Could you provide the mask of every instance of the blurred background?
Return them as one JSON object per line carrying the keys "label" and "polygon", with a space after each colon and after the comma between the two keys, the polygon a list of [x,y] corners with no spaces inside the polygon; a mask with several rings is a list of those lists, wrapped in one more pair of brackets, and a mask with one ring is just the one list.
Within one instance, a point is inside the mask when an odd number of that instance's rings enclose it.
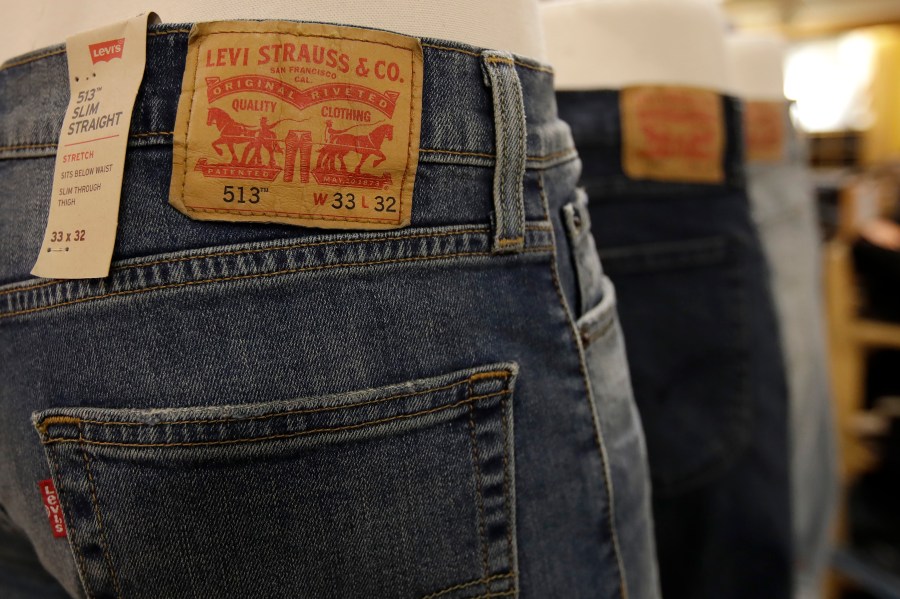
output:
{"label": "blurred background", "polygon": [[811,166],[815,177],[822,238],[825,244],[824,289],[828,318],[829,344],[841,454],[843,501],[837,535],[838,543],[829,588],[831,598],[900,598],[900,223],[900,0],[724,0],[722,4],[736,30],[778,33],[790,41],[785,64],[785,95],[792,103],[793,118],[808,135]]}

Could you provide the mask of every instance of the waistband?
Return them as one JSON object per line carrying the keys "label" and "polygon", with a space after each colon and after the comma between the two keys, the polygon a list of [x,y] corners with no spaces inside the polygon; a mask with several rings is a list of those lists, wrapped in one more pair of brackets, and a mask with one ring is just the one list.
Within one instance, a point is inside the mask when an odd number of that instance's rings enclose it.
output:
{"label": "waistband", "polygon": [[[776,107],[781,124],[781,142],[782,146],[780,158],[774,160],[764,161],[754,160],[751,156],[747,155],[747,163],[748,173],[754,169],[766,169],[775,166],[797,166],[804,167],[808,164],[809,158],[806,138],[803,132],[796,127],[792,114],[793,101],[786,100],[782,102],[763,102]],[[744,107],[752,102],[742,101]]]}
{"label": "waistband", "polygon": [[[464,44],[421,37],[424,57],[424,73],[420,161],[492,166],[495,158],[494,104],[484,57],[487,51]],[[0,160],[54,155],[69,96],[65,46],[59,45],[17,57],[0,65]],[[191,24],[163,24],[148,27],[147,64],[132,116],[129,147],[171,143]],[[556,118],[552,68],[529,59],[513,56],[514,69],[521,83],[526,126],[527,168],[547,168],[576,157],[569,129]]]}
{"label": "waistband", "polygon": [[[629,192],[637,189],[642,192],[665,191],[674,189],[709,188],[708,184],[651,181],[630,179],[625,175],[622,165],[622,119],[620,107],[620,90],[563,91],[557,92],[557,101],[560,117],[571,125],[575,142],[585,166],[584,170],[585,180],[593,184],[616,191]],[[720,95],[723,108],[725,145],[722,161],[725,178],[724,184],[730,187],[743,187],[745,182],[744,159],[743,107],[740,101],[735,97]]]}

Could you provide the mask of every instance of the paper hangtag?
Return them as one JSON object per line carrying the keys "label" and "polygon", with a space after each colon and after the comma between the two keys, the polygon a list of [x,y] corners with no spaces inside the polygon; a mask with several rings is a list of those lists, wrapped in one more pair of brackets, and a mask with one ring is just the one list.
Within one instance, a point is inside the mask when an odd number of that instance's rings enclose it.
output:
{"label": "paper hangtag", "polygon": [[341,26],[277,21],[200,23],[192,26],[174,136],[170,203],[185,215],[198,220],[281,223],[324,228],[363,229],[394,229],[410,224],[421,121],[423,58],[420,40],[398,34]]}
{"label": "paper hangtag", "polygon": [[785,133],[785,103],[776,101],[746,101],[744,105],[744,126],[746,159],[750,162],[780,162],[784,157]]}
{"label": "paper hangtag", "polygon": [[69,75],[70,97],[58,144],[49,215],[41,251],[31,273],[38,276],[56,278],[96,278],[108,275],[115,241],[127,142],[132,112],[145,67],[147,22],[150,15],[144,14],[129,20],[71,36],[66,42]]}
{"label": "paper hangtag", "polygon": [[622,134],[622,167],[628,178],[691,183],[722,183],[724,179],[723,161],[725,142],[725,129],[722,97],[714,91],[694,88],[670,86],[641,86],[623,89],[620,93],[620,103]]}

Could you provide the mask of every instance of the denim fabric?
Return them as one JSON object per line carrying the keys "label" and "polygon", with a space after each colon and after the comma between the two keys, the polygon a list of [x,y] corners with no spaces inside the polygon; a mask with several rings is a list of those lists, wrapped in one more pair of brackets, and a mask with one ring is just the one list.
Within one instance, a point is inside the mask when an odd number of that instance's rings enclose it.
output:
{"label": "denim fabric", "polygon": [[791,432],[791,480],[794,541],[796,597],[811,599],[822,596],[824,577],[832,550],[831,535],[838,498],[837,451],[828,372],[823,318],[820,240],[814,194],[801,138],[794,129],[785,104],[784,111],[785,153],[779,162],[750,162],[747,166],[748,187],[753,213],[771,269],[776,310],[779,316],[788,377]]}
{"label": "denim fabric", "polygon": [[[58,281],[28,276],[43,235],[58,133],[67,101],[66,54],[57,47],[10,61],[0,72],[0,392],[0,514],[8,514],[10,536],[32,546],[41,564],[72,597],[549,597],[658,598],[642,432],[633,404],[612,286],[599,272],[598,255],[564,220],[583,202],[574,186],[581,170],[568,127],[557,118],[550,69],[535,63],[448,42],[423,40],[425,66],[421,146],[410,228],[384,232],[348,232],[189,220],[168,204],[172,136],[189,26],[154,26],[148,34],[148,64],[131,125],[113,267],[105,279]],[[53,538],[38,490],[38,480],[54,480],[68,527],[68,539]],[[4,596],[21,596],[33,581],[26,575],[1,578]],[[494,242],[520,236],[506,248]]]}
{"label": "denim fabric", "polygon": [[557,93],[560,116],[570,124],[585,167],[582,181],[591,199],[589,211],[604,270],[616,286],[635,395],[645,431],[653,490],[653,509],[663,597],[673,598],[789,598],[791,557],[786,388],[778,333],[765,264],[744,189],[739,104],[731,98],[722,97],[726,131],[723,185],[705,185],[628,179],[622,170],[619,92],[612,90]]}

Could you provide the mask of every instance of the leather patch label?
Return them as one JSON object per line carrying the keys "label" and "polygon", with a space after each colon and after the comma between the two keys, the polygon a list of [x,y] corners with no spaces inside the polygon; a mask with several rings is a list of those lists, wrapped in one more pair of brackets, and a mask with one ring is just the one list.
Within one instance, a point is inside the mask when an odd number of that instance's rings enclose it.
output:
{"label": "leather patch label", "polygon": [[766,101],[746,101],[744,105],[744,126],[746,159],[751,162],[777,162],[782,160],[784,156],[785,132],[784,114],[785,106],[784,102]]}
{"label": "leather patch label", "polygon": [[724,180],[723,160],[725,144],[724,110],[721,96],[715,91],[675,86],[640,86],[623,89],[620,94],[620,103],[622,134],[622,164],[625,174],[632,179],[646,179],[674,182],[721,184]]}
{"label": "leather patch label", "polygon": [[382,31],[318,24],[269,21],[199,23],[192,27],[173,141],[173,167],[169,203],[191,218],[203,220],[267,222],[326,228],[361,229],[393,229],[409,225],[420,138],[423,62],[420,40]]}

